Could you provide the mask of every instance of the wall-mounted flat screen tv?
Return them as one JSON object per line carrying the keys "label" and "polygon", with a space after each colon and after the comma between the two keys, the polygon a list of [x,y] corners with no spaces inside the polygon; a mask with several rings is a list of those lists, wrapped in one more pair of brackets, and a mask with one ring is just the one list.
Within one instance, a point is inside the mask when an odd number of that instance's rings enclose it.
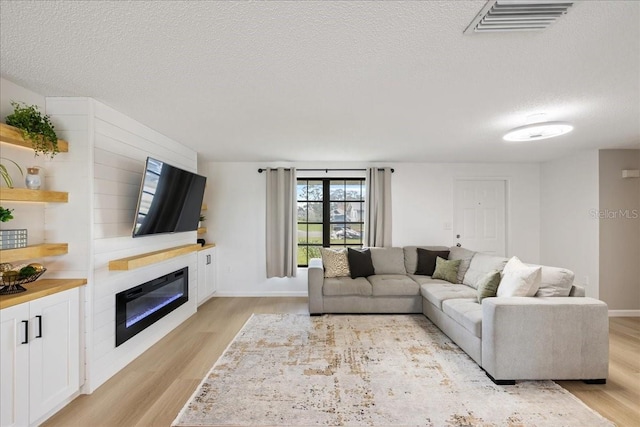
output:
{"label": "wall-mounted flat screen tv", "polygon": [[147,159],[137,206],[137,213],[132,235],[136,237],[157,234],[193,231],[197,230],[207,178],[149,157]]}

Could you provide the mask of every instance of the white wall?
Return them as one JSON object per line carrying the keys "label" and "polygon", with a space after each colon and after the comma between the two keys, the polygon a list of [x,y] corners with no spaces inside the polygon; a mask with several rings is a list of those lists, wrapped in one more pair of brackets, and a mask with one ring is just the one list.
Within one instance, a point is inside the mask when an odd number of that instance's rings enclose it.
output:
{"label": "white wall", "polygon": [[599,206],[598,150],[590,150],[576,153],[566,157],[541,164],[541,263],[549,265],[565,267],[576,273],[575,282],[585,287],[587,296],[598,298],[599,294],[599,222],[593,213]]}
{"label": "white wall", "polygon": [[[393,245],[398,246],[417,244],[453,245],[453,231],[444,229],[444,222],[453,222],[453,191],[455,178],[489,177],[506,179],[508,183],[508,255],[516,254],[526,262],[539,263],[540,246],[539,241],[540,222],[539,181],[539,164],[458,164],[395,163],[391,164],[375,164],[375,166],[391,166],[396,169],[392,179],[393,221]],[[265,176],[257,172],[258,167],[273,166],[292,166],[289,164],[236,163],[213,162],[200,164],[199,172],[209,177],[205,201],[208,205],[206,240],[217,244],[218,295],[271,295],[307,295],[306,269],[298,269],[298,277],[290,279],[266,279],[265,262]],[[295,163],[297,168],[361,168],[366,165],[357,163],[337,164]],[[305,176],[326,176],[323,172],[319,174],[306,172]]]}
{"label": "white wall", "polygon": [[[109,107],[90,98],[47,97],[47,112],[60,124],[61,136],[69,140],[71,161],[54,161],[52,181],[74,181],[69,190],[73,212],[61,211],[59,215],[53,217],[51,233],[62,239],[81,236],[77,246],[82,249],[88,282],[85,295],[85,310],[87,381],[83,390],[90,393],[196,311],[197,254],[193,253],[132,271],[110,271],[107,266],[111,260],[195,242],[196,232],[155,236],[133,239],[131,233],[144,165],[147,155],[195,172],[198,158],[194,151],[150,129]],[[115,294],[181,268],[189,266],[189,291],[192,296],[187,303],[117,348],[115,346]]]}
{"label": "white wall", "polygon": [[600,279],[600,296],[615,314],[640,316],[640,178],[622,178],[622,170],[640,170],[640,149],[608,149],[599,151],[599,182],[600,190],[599,213],[600,241],[599,249]]}

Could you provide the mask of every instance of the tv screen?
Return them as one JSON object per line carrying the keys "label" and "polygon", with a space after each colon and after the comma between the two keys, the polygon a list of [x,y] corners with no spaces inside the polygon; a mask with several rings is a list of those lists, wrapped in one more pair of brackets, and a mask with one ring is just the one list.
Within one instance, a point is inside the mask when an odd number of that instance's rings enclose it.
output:
{"label": "tv screen", "polygon": [[147,159],[137,206],[137,213],[132,235],[136,237],[147,235],[191,231],[197,230],[205,188],[206,178],[196,174],[173,166],[161,161],[148,157]]}

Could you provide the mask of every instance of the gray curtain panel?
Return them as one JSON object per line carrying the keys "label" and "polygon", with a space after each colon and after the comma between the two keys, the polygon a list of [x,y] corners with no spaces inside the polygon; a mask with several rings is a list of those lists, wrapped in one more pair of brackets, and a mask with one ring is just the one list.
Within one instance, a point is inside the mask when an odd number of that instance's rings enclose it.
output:
{"label": "gray curtain panel", "polygon": [[365,232],[365,246],[376,247],[392,246],[392,232],[391,193],[391,179],[392,173],[391,168],[367,168],[366,189],[366,209]]}
{"label": "gray curtain panel", "polygon": [[282,168],[273,169],[267,167],[266,172],[267,185],[266,200],[266,260],[267,278],[276,277],[295,277],[297,269],[297,214],[296,179],[295,168],[286,169]]}

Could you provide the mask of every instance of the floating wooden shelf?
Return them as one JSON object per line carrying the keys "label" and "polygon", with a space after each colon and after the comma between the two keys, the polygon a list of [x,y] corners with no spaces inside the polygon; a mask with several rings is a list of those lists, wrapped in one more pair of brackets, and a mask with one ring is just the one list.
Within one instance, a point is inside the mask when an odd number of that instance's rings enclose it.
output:
{"label": "floating wooden shelf", "polygon": [[207,228],[205,227],[201,227],[197,229],[197,234],[205,234],[207,232]]}
{"label": "floating wooden shelf", "polygon": [[0,250],[0,258],[3,263],[10,262],[53,256],[63,255],[68,253],[68,243],[47,243],[38,245],[28,246],[23,248],[13,249],[6,249]]}
{"label": "floating wooden shelf", "polygon": [[2,309],[40,298],[87,284],[87,279],[41,279],[39,280],[22,285],[28,291],[17,294],[7,295],[0,296],[0,309]]}
{"label": "floating wooden shelf", "polygon": [[5,201],[15,201],[38,202],[51,202],[68,203],[68,193],[64,192],[40,190],[33,190],[22,188],[2,188],[0,191],[0,200]]}
{"label": "floating wooden shelf", "polygon": [[109,261],[109,270],[130,270],[156,263],[197,251],[202,247],[198,244],[190,244],[141,254],[130,257]]}
{"label": "floating wooden shelf", "polygon": [[198,251],[206,250],[207,249],[214,248],[216,245],[212,243],[208,243],[210,244],[206,244],[199,248]]}
{"label": "floating wooden shelf", "polygon": [[[22,135],[22,131],[15,127],[1,123],[0,124],[0,142],[4,142],[10,144],[28,148],[33,148],[31,141],[25,140]],[[58,139],[58,152],[68,152],[68,142],[62,139]]]}
{"label": "floating wooden shelf", "polygon": [[206,203],[203,203],[201,209],[201,211],[205,211],[208,210],[208,207]]}

